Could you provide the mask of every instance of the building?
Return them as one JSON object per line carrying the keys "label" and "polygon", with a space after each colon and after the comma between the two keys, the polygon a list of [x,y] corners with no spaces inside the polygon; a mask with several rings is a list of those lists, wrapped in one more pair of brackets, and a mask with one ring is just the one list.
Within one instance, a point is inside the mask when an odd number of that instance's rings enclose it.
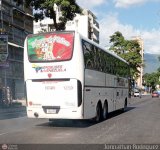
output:
{"label": "building", "polygon": [[[76,14],[76,16],[72,21],[68,21],[66,24],[66,30],[72,30],[77,31],[87,38],[91,39],[92,40],[97,43],[99,43],[99,23],[95,20],[97,19],[96,17],[90,10],[84,9],[81,16],[81,14]],[[45,19],[41,21],[35,22],[34,23],[34,33],[47,32],[53,31],[55,30],[53,24],[53,20],[48,18]],[[58,23],[59,18],[61,15],[60,9],[59,9],[55,4],[54,9],[56,12],[56,17]]]}
{"label": "building", "polygon": [[34,21],[34,34],[40,33],[43,32],[47,32],[54,31],[55,30],[53,26],[53,20],[49,18],[47,18],[45,19],[40,21],[40,20],[37,22]]}
{"label": "building", "polygon": [[7,45],[8,48],[5,55],[7,57],[5,58],[3,53],[1,50],[0,55],[0,88],[9,88],[12,94],[12,98],[15,99],[20,99],[24,98],[24,85],[23,64],[23,56],[24,40],[27,35],[31,33],[33,33],[33,21],[32,10],[31,8],[27,8],[23,5],[21,5],[17,6],[15,2],[12,1],[14,0],[0,0],[0,30],[1,32],[0,37],[4,34],[8,36]]}
{"label": "building", "polygon": [[89,31],[89,22],[88,17],[87,15],[83,15],[77,14],[75,18],[71,21],[68,21],[66,24],[66,30],[69,31],[71,30],[72,32],[73,30],[77,31],[83,35],[84,37],[89,38],[89,34],[90,36]]}
{"label": "building", "polygon": [[[141,88],[142,89],[143,87],[142,83],[143,85],[143,74],[144,70],[143,65],[139,68],[138,68],[140,72],[140,75],[136,81],[136,86],[137,88]],[[135,37],[133,37],[133,40],[137,40],[137,41],[139,44],[141,49],[140,53],[142,57],[142,65],[144,61],[144,43],[142,38],[138,36]]]}
{"label": "building", "polygon": [[84,9],[83,12],[84,15],[88,16],[88,25],[89,23],[88,29],[89,27],[88,34],[89,32],[88,37],[88,38],[96,42],[97,43],[99,43],[99,23],[97,22],[97,18],[90,10]]}
{"label": "building", "polygon": [[99,24],[96,19],[97,19],[96,16],[89,10],[85,9],[82,11],[82,15],[78,14],[76,16],[73,20],[74,21],[68,21],[66,25],[66,30],[76,30],[80,33],[87,38],[92,40],[97,43],[99,43]]}

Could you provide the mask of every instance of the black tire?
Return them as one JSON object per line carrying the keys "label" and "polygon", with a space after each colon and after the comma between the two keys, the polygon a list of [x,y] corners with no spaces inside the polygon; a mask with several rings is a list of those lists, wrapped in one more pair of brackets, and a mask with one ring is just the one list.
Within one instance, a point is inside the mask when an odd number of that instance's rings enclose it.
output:
{"label": "black tire", "polygon": [[123,109],[122,107],[122,112],[125,112],[127,109],[127,100],[125,100],[124,107]]}
{"label": "black tire", "polygon": [[101,121],[102,119],[102,109],[100,103],[98,103],[96,109],[96,115],[94,119],[95,122],[97,123]]}
{"label": "black tire", "polygon": [[105,101],[103,108],[103,120],[106,120],[108,116],[108,106],[106,102]]}

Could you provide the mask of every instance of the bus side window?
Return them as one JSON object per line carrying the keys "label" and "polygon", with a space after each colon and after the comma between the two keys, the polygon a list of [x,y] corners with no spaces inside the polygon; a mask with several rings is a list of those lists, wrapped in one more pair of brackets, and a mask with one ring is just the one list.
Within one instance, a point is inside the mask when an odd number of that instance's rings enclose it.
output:
{"label": "bus side window", "polygon": [[84,58],[85,67],[88,69],[93,69],[93,65],[94,67],[93,62],[94,62],[93,59],[93,55],[94,57],[92,50],[91,49],[91,45],[88,43],[84,41],[82,41],[83,48]]}

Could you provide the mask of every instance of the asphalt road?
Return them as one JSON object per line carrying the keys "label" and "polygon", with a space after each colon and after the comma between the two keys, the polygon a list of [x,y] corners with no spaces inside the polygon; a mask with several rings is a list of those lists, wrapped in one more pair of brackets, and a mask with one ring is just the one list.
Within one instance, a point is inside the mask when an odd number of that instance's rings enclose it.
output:
{"label": "asphalt road", "polygon": [[[50,124],[47,119],[29,119],[25,116],[19,116],[15,118],[10,119],[6,119],[0,120],[0,143],[25,144],[86,144],[103,144],[103,145],[93,145],[98,149],[105,149],[104,144],[160,144],[160,98],[153,98],[153,99],[149,96],[145,96],[141,98],[131,98],[129,106],[125,113],[117,112],[112,113],[107,120],[96,124],[90,121],[85,121],[75,120],[77,121],[69,120],[56,120]],[[83,149],[85,149],[85,145],[83,145]],[[64,146],[65,150],[67,148]]]}

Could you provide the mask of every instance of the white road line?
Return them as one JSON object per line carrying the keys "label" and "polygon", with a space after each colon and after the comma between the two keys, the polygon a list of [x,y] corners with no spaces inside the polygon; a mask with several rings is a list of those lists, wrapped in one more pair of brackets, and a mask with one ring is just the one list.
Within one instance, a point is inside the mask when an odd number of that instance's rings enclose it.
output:
{"label": "white road line", "polygon": [[2,135],[8,134],[8,132],[4,133],[0,133],[0,137]]}

